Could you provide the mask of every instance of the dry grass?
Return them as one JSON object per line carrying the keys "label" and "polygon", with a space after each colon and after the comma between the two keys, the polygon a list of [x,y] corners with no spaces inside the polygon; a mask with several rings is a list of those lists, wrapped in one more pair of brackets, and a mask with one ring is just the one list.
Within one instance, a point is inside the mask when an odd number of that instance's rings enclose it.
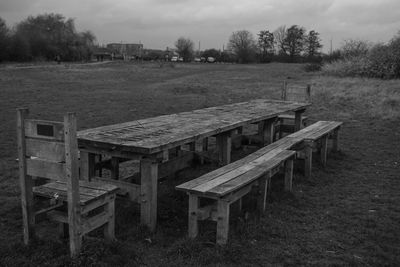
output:
{"label": "dry grass", "polygon": [[[2,147],[0,157],[0,241],[0,265],[5,266],[189,266],[217,265],[221,266],[310,265],[354,265],[359,266],[396,265],[400,264],[400,210],[399,206],[400,128],[398,84],[392,81],[314,77],[304,72],[303,66],[286,64],[252,65],[185,64],[172,67],[149,64],[141,65],[112,63],[99,65],[35,66],[0,68],[0,138]],[[36,117],[59,120],[66,111],[78,111],[79,129],[256,98],[278,98],[281,81],[288,77],[290,83],[313,84],[313,105],[308,113],[312,120],[341,120],[345,123],[341,132],[341,153],[331,155],[324,170],[315,162],[312,178],[306,181],[300,173],[296,173],[293,194],[282,194],[280,180],[274,181],[266,213],[257,221],[253,214],[247,219],[237,213],[233,213],[229,244],[225,247],[214,246],[215,230],[212,224],[203,224],[200,238],[193,241],[186,239],[187,219],[187,196],[172,189],[182,181],[194,178],[216,167],[211,165],[184,170],[171,180],[161,183],[158,214],[159,224],[156,234],[150,234],[139,226],[139,211],[136,205],[119,200],[117,207],[117,242],[109,245],[97,240],[88,240],[81,256],[74,260],[69,259],[67,245],[55,238],[55,227],[51,223],[41,228],[41,237],[33,246],[25,247],[22,243],[21,217],[17,177],[15,135],[15,107],[28,106]],[[247,208],[254,210],[253,198],[244,201]],[[245,152],[233,151],[236,159]]]}

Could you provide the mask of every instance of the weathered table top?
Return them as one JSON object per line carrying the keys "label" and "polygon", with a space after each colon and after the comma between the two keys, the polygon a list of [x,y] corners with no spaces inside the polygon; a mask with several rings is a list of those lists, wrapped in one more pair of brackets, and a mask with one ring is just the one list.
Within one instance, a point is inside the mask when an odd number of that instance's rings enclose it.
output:
{"label": "weathered table top", "polygon": [[79,144],[89,147],[92,146],[143,154],[152,154],[210,136],[228,131],[244,125],[268,119],[289,111],[297,111],[304,110],[310,103],[303,103],[262,99],[245,102],[243,102],[173,114],[160,116],[128,122],[84,130],[78,132],[78,136]]}

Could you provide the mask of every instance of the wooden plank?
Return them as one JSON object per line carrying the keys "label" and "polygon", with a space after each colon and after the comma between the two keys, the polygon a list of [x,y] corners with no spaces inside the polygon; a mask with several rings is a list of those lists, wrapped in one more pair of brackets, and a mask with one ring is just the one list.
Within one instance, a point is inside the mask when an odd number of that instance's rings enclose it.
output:
{"label": "wooden plank", "polygon": [[28,158],[26,161],[27,174],[31,176],[34,176],[46,178],[53,180],[65,181],[66,177],[65,170],[65,164],[56,162],[46,161],[38,159],[34,159]]}
{"label": "wooden plank", "polygon": [[217,135],[217,144],[219,160],[219,163],[221,166],[229,164],[231,161],[231,147],[232,143],[231,138],[231,133],[229,132],[228,132],[221,134]]}
{"label": "wooden plank", "polygon": [[294,151],[284,150],[275,156],[264,162],[260,162],[248,171],[234,177],[228,181],[221,183],[203,193],[210,195],[215,195],[222,196],[227,194],[242,187],[243,186],[248,184],[256,180],[260,177],[266,174],[274,168],[281,164],[287,159],[294,156],[296,152]]}
{"label": "wooden plank", "polygon": [[92,180],[93,181],[106,184],[110,184],[115,186],[118,187],[117,194],[126,195],[128,195],[130,200],[134,202],[138,202],[139,204],[140,192],[140,185],[135,184],[119,180],[113,180],[105,178],[97,177],[93,177]]}
{"label": "wooden plank", "polygon": [[64,133],[66,152],[66,162],[65,167],[67,190],[68,214],[69,235],[70,241],[70,251],[72,256],[77,255],[80,251],[82,243],[81,228],[80,200],[79,185],[79,177],[78,154],[78,147],[76,133],[76,118],[74,113],[69,113],[64,116]]}
{"label": "wooden plank", "polygon": [[65,161],[65,147],[64,143],[45,140],[38,139],[26,138],[26,156],[30,157],[30,156],[56,162],[61,162]]}
{"label": "wooden plank", "polygon": [[330,121],[321,121],[321,123],[322,125],[316,130],[311,133],[308,134],[305,139],[315,140],[318,139],[324,135],[328,134],[328,133],[332,132],[336,129],[341,126],[342,122]]}
{"label": "wooden plank", "polygon": [[321,143],[320,158],[322,166],[326,167],[327,158],[328,142],[328,138],[329,137],[325,136],[321,138]]}
{"label": "wooden plank", "polygon": [[167,177],[169,175],[173,174],[178,171],[188,167],[192,166],[195,155],[194,153],[185,151],[175,158],[173,158],[166,162],[159,164],[158,169],[158,177],[159,179]]}
{"label": "wooden plank", "polygon": [[22,210],[23,230],[24,242],[26,245],[29,244],[34,235],[34,218],[33,195],[32,190],[33,184],[32,177],[28,175],[27,170],[26,158],[25,127],[24,122],[29,113],[28,109],[17,109],[17,134],[18,154],[19,180],[21,192],[21,204]]}
{"label": "wooden plank", "polygon": [[157,213],[157,190],[158,168],[158,164],[151,159],[143,159],[140,166],[141,170],[141,224],[147,226],[151,232],[154,232],[156,227]]}
{"label": "wooden plank", "polygon": [[104,224],[108,222],[110,215],[108,211],[104,211],[94,216],[88,217],[82,220],[82,223],[81,230],[82,235],[86,234],[104,225]]}
{"label": "wooden plank", "polygon": [[64,139],[64,126],[62,122],[58,122],[50,121],[39,120],[25,119],[25,135],[26,137],[46,139],[46,140],[63,141]]}
{"label": "wooden plank", "polygon": [[253,169],[258,166],[263,166],[263,164],[269,164],[271,160],[274,160],[274,158],[279,157],[279,154],[284,155],[294,153],[291,151],[274,150],[263,155],[254,160],[240,166],[231,171],[219,176],[215,177],[215,179],[209,181],[193,188],[192,190],[205,193],[215,187],[225,183],[247,172],[248,171]]}
{"label": "wooden plank", "polygon": [[116,148],[113,150],[125,149],[142,153],[154,153],[193,141],[199,140],[206,137],[223,132],[229,131],[248,124],[273,117],[287,111],[294,111],[308,106],[308,104],[291,103],[280,101],[258,100],[212,108],[153,118],[127,123],[92,129],[80,132],[80,141],[86,144],[85,139],[89,142],[101,143]]}
{"label": "wooden plank", "polygon": [[293,159],[288,159],[285,163],[285,181],[284,185],[285,191],[287,191],[292,192],[292,188],[293,172]]}
{"label": "wooden plank", "polygon": [[188,234],[189,238],[193,238],[197,237],[198,233],[198,214],[197,214],[199,207],[199,200],[197,195],[193,194],[189,194],[189,201],[188,220]]}
{"label": "wooden plank", "polygon": [[105,205],[104,210],[107,214],[107,218],[106,219],[108,218],[106,225],[104,227],[104,234],[106,241],[110,242],[115,240],[115,199],[111,200],[113,201],[110,201]]}
{"label": "wooden plank", "polygon": [[[35,195],[41,196],[52,199],[53,198],[62,201],[66,202],[68,201],[67,196],[67,192],[66,190],[56,189],[54,188],[50,189],[46,187],[41,186],[37,186],[32,188]],[[86,195],[82,195],[80,199],[80,200],[82,204],[83,205],[93,199],[93,197],[91,196]]]}
{"label": "wooden plank", "polygon": [[305,176],[306,178],[310,178],[311,177],[312,163],[312,155],[313,151],[312,146],[313,148],[313,142],[306,142],[305,145],[305,167],[304,172],[305,170]]}
{"label": "wooden plank", "polygon": [[218,200],[217,205],[217,214],[218,218],[217,223],[217,232],[216,243],[220,245],[223,245],[227,243],[229,228],[229,203],[225,201],[221,200]]}

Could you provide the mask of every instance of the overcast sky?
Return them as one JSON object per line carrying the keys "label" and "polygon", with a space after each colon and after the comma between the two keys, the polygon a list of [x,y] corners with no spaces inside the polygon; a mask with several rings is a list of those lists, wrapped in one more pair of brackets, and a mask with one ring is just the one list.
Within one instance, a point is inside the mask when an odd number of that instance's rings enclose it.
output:
{"label": "overcast sky", "polygon": [[46,13],[59,13],[68,18],[74,18],[77,30],[91,30],[96,36],[99,43],[103,44],[114,42],[144,43],[145,48],[163,49],[173,46],[175,41],[181,36],[188,37],[194,41],[197,49],[200,41],[201,49],[214,48],[221,49],[227,42],[230,35],[233,31],[245,29],[251,31],[255,36],[261,30],[273,30],[282,25],[290,26],[294,24],[303,26],[308,30],[315,30],[321,34],[325,51],[329,51],[331,38],[333,42],[333,49],[338,48],[344,39],[362,39],[378,42],[386,42],[400,30],[400,0],[243,0],[239,1],[233,0],[62,0],[0,0],[0,15],[10,27],[30,15],[36,15]]}

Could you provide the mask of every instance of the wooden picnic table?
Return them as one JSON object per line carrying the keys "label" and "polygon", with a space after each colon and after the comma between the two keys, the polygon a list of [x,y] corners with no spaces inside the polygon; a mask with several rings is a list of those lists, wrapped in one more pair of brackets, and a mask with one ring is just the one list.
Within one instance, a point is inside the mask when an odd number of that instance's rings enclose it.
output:
{"label": "wooden picnic table", "polygon": [[230,164],[231,142],[231,133],[249,124],[258,123],[259,132],[265,145],[271,143],[273,139],[273,124],[280,113],[295,112],[295,129],[299,131],[302,113],[311,104],[286,101],[263,99],[249,101],[161,116],[84,130],[78,132],[78,141],[81,153],[81,174],[84,179],[91,179],[95,176],[96,168],[95,155],[106,155],[111,157],[111,164],[113,168],[111,174],[112,178],[118,179],[118,159],[125,159],[140,160],[140,185],[129,184],[123,181],[111,180],[116,185],[132,194],[131,199],[138,201],[141,206],[141,223],[154,230],[156,226],[157,210],[157,179],[186,166],[188,161],[194,158],[187,156],[169,157],[171,150],[180,149],[183,145],[190,144],[190,150],[195,151],[195,142],[213,136],[217,137],[217,146],[220,165]]}

